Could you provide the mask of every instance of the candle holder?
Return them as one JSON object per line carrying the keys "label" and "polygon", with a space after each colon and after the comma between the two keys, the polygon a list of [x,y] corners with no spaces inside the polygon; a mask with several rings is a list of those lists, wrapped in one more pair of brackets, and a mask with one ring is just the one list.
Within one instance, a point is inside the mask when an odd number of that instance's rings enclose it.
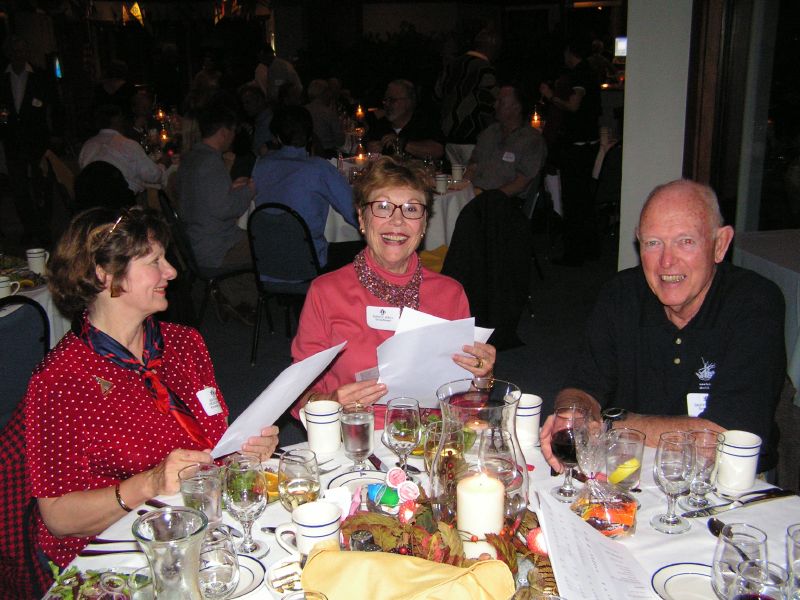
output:
{"label": "candle holder", "polygon": [[[477,378],[454,381],[441,386],[437,391],[442,413],[442,435],[431,465],[430,496],[435,519],[456,525],[466,543],[484,543],[486,533],[497,533],[503,528],[515,529],[528,504],[528,481],[526,463],[515,433],[516,409],[522,393],[515,384],[491,378]],[[493,500],[486,500],[478,521],[490,513],[489,506],[500,500],[501,525],[475,528],[469,521],[474,521],[469,498],[484,492]],[[453,452],[453,439],[463,439],[463,451]],[[467,498],[467,515],[463,514],[465,503],[462,498]],[[502,490],[497,497],[498,484]]]}

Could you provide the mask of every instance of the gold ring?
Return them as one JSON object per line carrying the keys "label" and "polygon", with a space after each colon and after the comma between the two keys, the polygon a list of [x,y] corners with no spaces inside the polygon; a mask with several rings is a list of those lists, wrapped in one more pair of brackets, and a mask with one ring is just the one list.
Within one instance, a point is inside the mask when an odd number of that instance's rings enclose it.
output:
{"label": "gold ring", "polygon": [[480,358],[478,358],[475,368],[480,369],[483,367],[483,360]]}

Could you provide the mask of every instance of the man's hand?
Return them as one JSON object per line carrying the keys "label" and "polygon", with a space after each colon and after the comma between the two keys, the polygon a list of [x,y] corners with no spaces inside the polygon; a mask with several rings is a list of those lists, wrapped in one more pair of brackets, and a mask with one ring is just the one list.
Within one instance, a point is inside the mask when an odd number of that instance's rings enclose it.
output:
{"label": "man's hand", "polygon": [[554,416],[550,415],[546,419],[540,430],[540,439],[541,449],[543,456],[549,465],[555,470],[560,473],[564,470],[564,466],[554,457],[551,446],[551,442]]}

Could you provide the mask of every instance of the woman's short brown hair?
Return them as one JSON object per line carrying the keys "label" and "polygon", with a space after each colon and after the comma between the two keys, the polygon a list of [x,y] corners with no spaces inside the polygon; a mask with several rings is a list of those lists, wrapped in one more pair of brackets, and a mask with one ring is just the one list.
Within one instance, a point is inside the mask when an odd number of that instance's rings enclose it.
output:
{"label": "woman's short brown hair", "polygon": [[65,316],[76,318],[88,307],[105,287],[96,274],[96,267],[100,266],[112,277],[111,294],[116,297],[121,291],[120,282],[125,276],[131,259],[149,254],[153,243],[157,242],[166,247],[169,240],[168,226],[154,210],[137,207],[115,210],[104,208],[93,208],[82,212],[75,216],[59,241],[48,263],[47,272],[49,287],[56,305]]}
{"label": "woman's short brown hair", "polygon": [[403,187],[422,192],[425,198],[426,209],[426,217],[430,218],[431,214],[433,197],[430,176],[424,165],[419,161],[399,159],[391,156],[383,156],[369,163],[355,183],[353,189],[355,207],[361,214],[366,207],[371,194],[376,190],[389,187]]}

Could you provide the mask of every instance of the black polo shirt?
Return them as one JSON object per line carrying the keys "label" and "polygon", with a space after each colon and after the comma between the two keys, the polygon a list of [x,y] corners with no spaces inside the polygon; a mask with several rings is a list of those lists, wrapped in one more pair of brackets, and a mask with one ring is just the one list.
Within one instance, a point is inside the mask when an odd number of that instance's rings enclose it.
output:
{"label": "black polo shirt", "polygon": [[[739,429],[755,433],[763,439],[759,470],[771,469],[776,461],[777,436],[773,436],[774,414],[786,373],[784,333],[784,298],[775,284],[755,273],[723,262],[718,267],[711,286],[699,312],[682,330],[668,320],[664,309],[647,284],[641,267],[622,271],[603,288],[588,323],[584,341],[573,372],[565,386],[582,389],[593,395],[603,407],[617,406],[642,414],[700,416],[729,429]],[[688,404],[699,404],[700,411],[692,413]]]}
{"label": "black polo shirt", "polygon": [[[431,119],[419,112],[415,112],[407,124],[397,134],[404,144],[410,141],[423,141],[430,140],[445,144],[444,136],[438,125]],[[385,116],[375,122],[375,125],[369,129],[367,136],[369,141],[380,141],[384,135],[391,133],[395,133],[395,129]],[[393,154],[391,149],[383,148],[383,154]]]}

